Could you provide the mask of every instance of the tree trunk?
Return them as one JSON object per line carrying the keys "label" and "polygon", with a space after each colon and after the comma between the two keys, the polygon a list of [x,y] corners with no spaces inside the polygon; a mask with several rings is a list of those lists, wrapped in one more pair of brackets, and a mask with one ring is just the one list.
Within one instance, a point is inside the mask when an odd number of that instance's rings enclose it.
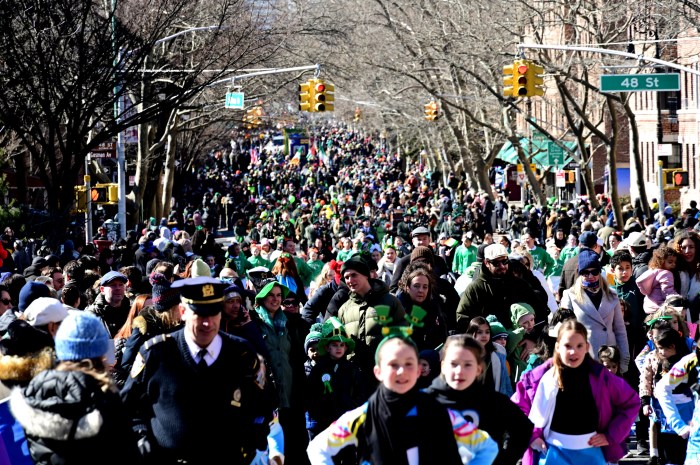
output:
{"label": "tree trunk", "polygon": [[169,216],[172,192],[175,170],[175,162],[177,147],[176,133],[173,135],[174,129],[168,136],[168,141],[166,145],[166,157],[163,174],[162,183],[163,184],[161,201],[162,207],[162,212],[161,216],[166,218]]}
{"label": "tree trunk", "polygon": [[530,163],[525,154],[518,137],[508,138],[515,149],[519,160],[527,176],[530,187],[533,191],[535,197],[540,205],[546,205],[546,199],[537,179],[535,174],[530,167]]}
{"label": "tree trunk", "polygon": [[612,131],[612,137],[608,149],[608,179],[610,190],[610,195],[612,203],[615,222],[620,229],[624,226],[617,184],[617,155],[617,143],[620,131],[618,120],[618,114],[613,101],[608,96],[607,101],[611,115]]}
{"label": "tree trunk", "polygon": [[[636,115],[629,105],[629,101],[624,103],[623,107],[629,120],[629,125],[632,137],[630,144],[632,151],[631,160],[635,167],[637,188],[642,205],[642,207],[647,217],[652,217],[649,204],[643,175],[644,171],[639,150],[640,143],[639,138],[639,132],[636,121]],[[619,224],[618,227],[623,227],[623,224]]]}

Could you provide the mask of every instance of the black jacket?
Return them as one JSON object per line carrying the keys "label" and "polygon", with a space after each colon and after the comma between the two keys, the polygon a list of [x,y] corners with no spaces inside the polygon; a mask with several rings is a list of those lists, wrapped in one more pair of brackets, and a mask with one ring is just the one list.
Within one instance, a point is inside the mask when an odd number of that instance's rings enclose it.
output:
{"label": "black jacket", "polygon": [[13,391],[10,402],[12,413],[25,430],[31,456],[37,465],[85,465],[97,463],[121,465],[138,462],[138,453],[128,420],[116,391],[103,391],[99,382],[92,376],[80,371],[65,371],[47,370],[37,375],[25,389]]}

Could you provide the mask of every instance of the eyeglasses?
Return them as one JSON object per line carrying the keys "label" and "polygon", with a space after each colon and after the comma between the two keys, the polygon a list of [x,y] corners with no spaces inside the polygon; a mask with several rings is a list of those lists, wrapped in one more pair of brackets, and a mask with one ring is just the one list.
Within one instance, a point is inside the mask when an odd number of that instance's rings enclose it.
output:
{"label": "eyeglasses", "polygon": [[590,275],[591,275],[595,277],[599,276],[601,271],[597,269],[593,269],[589,270],[584,270],[580,272],[580,275],[586,277],[587,277]]}
{"label": "eyeglasses", "polygon": [[282,305],[286,307],[297,306],[299,305],[299,303],[293,300],[286,300],[282,302]]}
{"label": "eyeglasses", "polygon": [[5,305],[9,305],[11,304],[11,300],[9,299],[0,299],[0,302]]}
{"label": "eyeglasses", "polygon": [[504,260],[493,260],[488,263],[490,263],[495,267],[506,267],[509,265],[509,261],[506,259],[502,259]]}

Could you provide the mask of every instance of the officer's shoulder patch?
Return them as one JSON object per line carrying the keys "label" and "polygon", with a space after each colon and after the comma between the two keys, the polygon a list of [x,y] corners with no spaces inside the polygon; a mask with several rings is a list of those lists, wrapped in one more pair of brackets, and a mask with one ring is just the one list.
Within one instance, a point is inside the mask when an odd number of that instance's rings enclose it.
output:
{"label": "officer's shoulder patch", "polygon": [[132,329],[138,329],[141,333],[142,334],[147,334],[147,323],[144,317],[140,315],[133,320],[132,325]]}
{"label": "officer's shoulder patch", "polygon": [[130,375],[132,378],[136,378],[143,369],[145,366],[145,362],[143,356],[139,353],[138,353],[134,362],[131,370]]}
{"label": "officer's shoulder patch", "polygon": [[155,345],[163,342],[173,337],[169,334],[160,334],[148,340],[144,343],[143,347],[145,350],[149,350],[155,346]]}

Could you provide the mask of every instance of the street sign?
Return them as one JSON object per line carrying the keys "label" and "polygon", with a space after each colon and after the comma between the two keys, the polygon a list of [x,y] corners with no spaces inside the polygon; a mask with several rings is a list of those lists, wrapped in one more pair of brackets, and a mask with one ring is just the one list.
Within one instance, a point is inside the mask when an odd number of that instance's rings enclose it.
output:
{"label": "street sign", "polygon": [[680,90],[680,74],[676,73],[667,73],[663,74],[641,74],[619,75],[600,75],[600,92],[626,92],[649,91],[676,91]]}
{"label": "street sign", "polygon": [[518,183],[520,184],[524,184],[528,181],[525,180],[527,179],[525,173],[517,173],[518,179]]}
{"label": "street sign", "polygon": [[533,128],[531,135],[532,139],[540,141],[541,140],[547,140],[548,138],[545,134],[541,132],[534,129]]}
{"label": "street sign", "polygon": [[566,173],[564,170],[560,170],[556,172],[556,179],[555,186],[558,187],[566,187]]}
{"label": "street sign", "polygon": [[100,144],[96,147],[91,150],[90,157],[94,159],[101,158],[117,158],[116,147],[116,143],[112,142],[105,142]]}
{"label": "street sign", "polygon": [[548,162],[550,165],[563,166],[564,162],[564,152],[563,148],[558,145],[554,142],[549,141],[547,145],[548,157]]}
{"label": "street sign", "polygon": [[244,109],[244,92],[228,92],[226,95],[225,108],[238,109]]}

